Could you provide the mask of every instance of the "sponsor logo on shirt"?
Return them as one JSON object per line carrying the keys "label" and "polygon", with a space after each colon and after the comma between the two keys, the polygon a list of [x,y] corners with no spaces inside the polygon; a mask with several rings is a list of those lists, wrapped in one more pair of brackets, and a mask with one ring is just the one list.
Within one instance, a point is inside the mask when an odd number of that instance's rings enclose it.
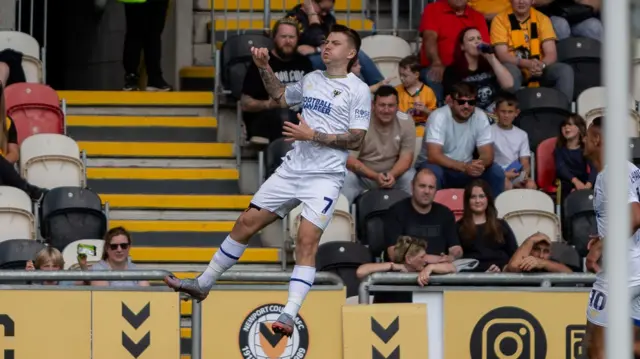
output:
{"label": "sponsor logo on shirt", "polygon": [[355,118],[358,119],[370,119],[370,111],[365,110],[361,109],[355,109]]}
{"label": "sponsor logo on shirt", "polygon": [[319,112],[326,115],[330,114],[332,105],[328,102],[317,98],[311,97],[303,97],[303,101],[302,105],[303,109],[305,109]]}
{"label": "sponsor logo on shirt", "polygon": [[333,92],[333,97],[335,98],[341,94],[342,92],[342,91],[338,89],[334,89]]}

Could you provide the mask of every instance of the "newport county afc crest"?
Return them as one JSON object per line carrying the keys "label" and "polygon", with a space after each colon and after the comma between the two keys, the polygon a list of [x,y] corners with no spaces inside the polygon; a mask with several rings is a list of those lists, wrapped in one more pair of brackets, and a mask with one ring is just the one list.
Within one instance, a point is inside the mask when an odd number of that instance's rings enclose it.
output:
{"label": "newport county afc crest", "polygon": [[306,324],[300,315],[296,316],[293,334],[290,338],[273,332],[271,328],[272,323],[276,321],[278,317],[284,308],[283,305],[271,303],[263,305],[251,311],[243,321],[240,329],[239,338],[239,346],[243,359],[304,359],[307,355],[309,344],[309,334]]}

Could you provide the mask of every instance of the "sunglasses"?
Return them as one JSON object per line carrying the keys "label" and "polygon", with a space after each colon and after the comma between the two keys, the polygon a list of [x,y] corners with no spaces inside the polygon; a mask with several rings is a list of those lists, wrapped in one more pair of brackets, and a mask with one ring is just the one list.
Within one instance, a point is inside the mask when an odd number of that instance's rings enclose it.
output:
{"label": "sunglasses", "polygon": [[475,106],[477,101],[475,100],[477,99],[461,99],[455,98],[456,103],[461,106],[467,104],[471,106]]}
{"label": "sunglasses", "polygon": [[110,244],[109,247],[112,250],[117,250],[118,248],[119,247],[124,250],[128,249],[130,245],[129,243],[117,243],[115,244]]}

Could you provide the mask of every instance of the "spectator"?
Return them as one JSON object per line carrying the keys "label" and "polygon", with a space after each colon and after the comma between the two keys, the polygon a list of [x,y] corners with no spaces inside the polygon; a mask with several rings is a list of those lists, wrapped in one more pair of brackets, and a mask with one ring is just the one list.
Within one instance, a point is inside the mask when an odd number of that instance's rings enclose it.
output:
{"label": "spectator", "polygon": [[[370,274],[382,272],[419,272],[423,278],[428,278],[433,273],[441,274],[454,273],[457,271],[453,263],[448,262],[429,264],[427,260],[427,242],[421,239],[408,236],[400,236],[394,246],[394,256],[391,261],[382,263],[369,263],[361,265],[357,270],[356,274],[359,279],[363,279]],[[412,303],[412,292],[379,292],[374,295],[374,303]],[[426,282],[419,281],[420,286],[426,284]]]}
{"label": "spectator", "polygon": [[5,49],[0,51],[0,86],[6,87],[12,84],[17,83],[26,82],[26,76],[22,64],[23,54],[12,49]]}
{"label": "spectator", "polygon": [[496,112],[497,118],[497,122],[491,126],[494,143],[495,163],[499,165],[505,172],[505,189],[520,188],[537,189],[535,182],[531,179],[531,174],[529,141],[527,133],[519,128],[513,125],[513,121],[519,114],[518,103],[517,99],[513,94],[505,93],[498,98]]}
{"label": "spectator", "polygon": [[[16,127],[13,120],[8,115],[0,119],[0,129],[2,129],[0,132],[0,155],[4,157],[10,164],[15,165],[19,159],[19,149],[17,132]],[[1,109],[0,109],[0,113],[7,113]],[[1,108],[5,106],[0,105]]]}
{"label": "spectator", "polygon": [[517,89],[524,85],[531,87],[543,86],[552,87],[563,93],[569,101],[573,99],[574,83],[574,75],[573,70],[569,65],[557,62],[556,37],[553,27],[549,18],[532,7],[533,0],[512,0],[512,10],[506,11],[496,16],[491,23],[491,42],[498,58],[510,72],[514,79],[514,87]]}
{"label": "spectator", "polygon": [[169,0],[118,0],[124,3],[126,26],[123,55],[123,64],[125,72],[125,83],[123,90],[128,91],[137,90],[139,85],[139,68],[142,52],[144,52],[144,61],[148,79],[146,89],[148,91],[171,91],[171,87],[163,78],[161,67],[161,37],[165,23]]}
{"label": "spectator", "polygon": [[489,22],[498,14],[511,8],[510,0],[469,0],[469,6],[476,10],[484,15],[485,19]]}
{"label": "spectator", "polygon": [[[257,67],[252,61],[244,80],[241,99],[241,105],[243,112],[243,119],[246,126],[247,134],[250,143],[257,145],[266,145],[282,136],[282,121],[289,121],[297,123],[296,112],[289,109],[282,109],[274,100],[269,97],[262,80]],[[308,58],[297,53],[296,48],[299,36],[298,22],[294,18],[290,17],[279,20],[274,26],[272,33],[275,47],[270,54],[269,63],[276,76],[283,84],[294,83],[300,81],[304,75],[314,70]]]}
{"label": "spectator", "polygon": [[[376,92],[380,87],[388,85],[394,78],[395,77],[391,77],[383,80],[373,85],[369,86],[370,90],[372,94]],[[362,72],[361,74],[362,67],[357,59],[356,60],[351,68],[351,72],[353,73],[364,82],[365,82],[364,78],[362,76]]]}
{"label": "spectator", "polygon": [[[131,260],[129,255],[131,244],[131,237],[128,231],[122,227],[116,227],[111,229],[105,234],[104,241],[104,248],[102,260],[96,263],[91,267],[91,271],[96,271],[113,270],[118,271],[133,270],[137,269],[135,265]],[[91,285],[96,286],[126,287],[149,286],[149,281],[91,281]]]}
{"label": "spectator", "polygon": [[[322,60],[321,55],[327,36],[332,26],[337,23],[335,18],[331,13],[335,4],[335,0],[314,0],[310,1],[312,6],[307,8],[307,1],[302,4],[296,6],[286,15],[295,17],[301,25],[301,30],[302,34],[298,46],[298,52],[303,55],[308,56],[312,63],[314,69],[326,70],[326,68]],[[361,66],[361,75],[365,82],[370,86],[374,85],[384,80],[383,76],[374,63],[364,52],[360,51],[357,58]]]}
{"label": "spectator", "polygon": [[572,36],[577,37],[585,37],[594,39],[599,41],[603,41],[603,25],[599,17],[601,5],[601,0],[536,0],[535,5],[539,10],[550,15],[550,19],[553,25],[554,30],[559,41]]}
{"label": "spectator", "polygon": [[472,83],[477,89],[477,106],[491,115],[495,110],[495,99],[500,89],[513,91],[514,80],[509,72],[496,57],[491,46],[482,42],[482,37],[477,28],[469,27],[460,32],[459,45],[455,50],[453,63],[446,68],[443,79],[443,84],[445,95],[449,94],[453,85],[460,82]]}
{"label": "spectator", "polygon": [[400,61],[399,66],[399,76],[402,83],[395,88],[399,94],[399,107],[400,111],[407,113],[412,116],[416,125],[425,125],[428,117],[432,111],[436,109],[437,101],[435,94],[432,89],[420,81],[420,67],[419,59],[415,56],[408,56]]}
{"label": "spectator", "polygon": [[343,195],[352,203],[359,194],[368,189],[379,188],[398,188],[411,194],[411,182],[415,174],[412,164],[414,156],[415,142],[416,137],[413,122],[407,114],[398,111],[398,93],[392,86],[383,86],[378,89],[374,95],[373,118],[358,155],[349,155],[347,162],[348,170],[342,190]]}
{"label": "spectator", "polygon": [[478,259],[478,267],[473,271],[480,272],[502,272],[518,247],[514,233],[506,221],[498,218],[494,200],[490,193],[489,186],[485,181],[477,179],[473,181],[464,189],[464,208],[463,217],[456,223],[465,258]]}
{"label": "spectator", "polygon": [[511,258],[505,269],[505,272],[528,273],[544,272],[557,273],[570,273],[574,272],[564,264],[551,260],[551,241],[547,235],[537,232],[525,240],[523,244],[519,247]]}
{"label": "spectator", "polygon": [[[64,269],[64,260],[63,256],[59,250],[53,247],[48,246],[40,251],[36,256],[35,262],[33,261],[27,261],[25,270],[30,271],[40,270],[45,271],[59,271]],[[65,281],[61,282],[55,281],[44,281],[39,283],[35,282],[31,282],[31,284],[50,285],[82,285],[82,282]],[[81,262],[81,268],[84,264],[86,268],[86,257],[84,263]]]}
{"label": "spectator", "polygon": [[455,225],[455,216],[449,208],[434,201],[436,190],[436,178],[433,172],[427,169],[422,169],[417,172],[412,182],[412,196],[398,202],[389,208],[385,217],[384,226],[384,237],[387,242],[387,251],[383,252],[383,261],[396,256],[394,247],[396,240],[401,236],[410,236],[427,240],[429,244],[427,248],[427,263],[433,264],[453,261],[462,257],[462,251]]}
{"label": "spectator", "polygon": [[[417,163],[417,168],[429,168],[436,176],[438,188],[464,188],[473,178],[482,178],[490,184],[493,196],[497,197],[504,189],[505,174],[501,167],[493,162],[494,156],[492,133],[489,121],[484,111],[475,108],[477,91],[473,85],[466,83],[460,83],[453,86],[451,94],[447,98],[447,105],[438,109],[431,114],[424,138],[426,143],[423,147]],[[477,148],[480,157],[474,160],[474,152]]]}
{"label": "spectator", "polygon": [[586,133],[586,124],[583,118],[577,114],[571,114],[561,125],[560,132],[557,137],[556,146],[554,150],[554,155],[556,170],[556,177],[560,181],[561,203],[564,203],[564,199],[574,190],[589,189],[593,187],[597,173],[584,156],[584,149],[583,140]]}
{"label": "spectator", "polygon": [[479,29],[483,42],[489,42],[490,40],[488,28],[484,16],[467,5],[467,0],[449,0],[430,3],[425,7],[419,27],[419,31],[422,35],[421,63],[425,68],[422,72],[422,79],[435,93],[439,104],[444,100],[444,91],[441,83],[446,66],[450,66],[454,58],[454,51],[457,45],[460,32],[467,27],[474,27]]}

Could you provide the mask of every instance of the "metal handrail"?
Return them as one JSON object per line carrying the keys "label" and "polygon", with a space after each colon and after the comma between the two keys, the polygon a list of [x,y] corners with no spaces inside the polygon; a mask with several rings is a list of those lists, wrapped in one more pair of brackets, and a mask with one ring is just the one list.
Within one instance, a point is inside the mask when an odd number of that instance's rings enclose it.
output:
{"label": "metal handrail", "polygon": [[172,275],[171,272],[164,270],[139,270],[117,271],[37,271],[15,270],[0,270],[0,281],[125,281],[148,280],[160,280],[167,276]]}
{"label": "metal handrail", "polygon": [[[563,274],[558,273],[540,274],[502,273],[497,274],[481,273],[456,273],[458,274],[436,275],[431,277],[429,285],[539,285],[544,287],[548,287],[554,284],[574,284],[591,285],[595,280],[595,275],[587,273]],[[369,304],[370,287],[380,284],[397,285],[399,286],[392,290],[380,290],[383,291],[416,291],[421,288],[417,285],[417,273],[375,273],[368,276],[360,283],[359,290],[359,304]]]}

